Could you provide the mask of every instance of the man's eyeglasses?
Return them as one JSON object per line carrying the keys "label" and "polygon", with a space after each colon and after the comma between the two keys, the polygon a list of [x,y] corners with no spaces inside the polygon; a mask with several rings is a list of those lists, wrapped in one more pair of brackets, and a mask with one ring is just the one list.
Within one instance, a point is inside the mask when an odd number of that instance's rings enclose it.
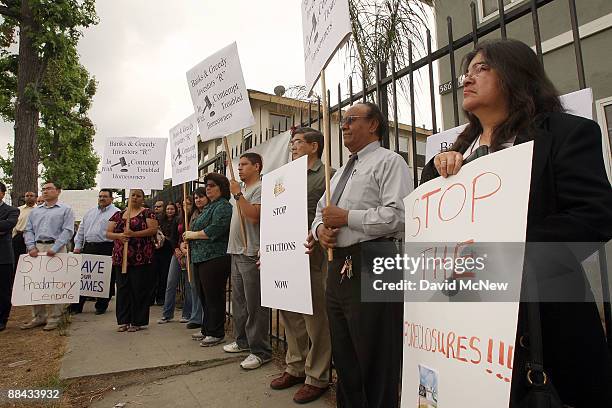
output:
{"label": "man's eyeglasses", "polygon": [[296,140],[291,140],[288,144],[288,145],[291,149],[295,144],[297,146],[302,144],[305,143],[310,143],[306,141],[301,139],[294,139]]}
{"label": "man's eyeglasses", "polygon": [[361,118],[369,118],[369,116],[359,115],[350,115],[343,117],[341,120],[341,126],[347,125],[350,126],[356,119]]}
{"label": "man's eyeglasses", "polygon": [[155,205],[154,208],[163,208],[163,206],[159,205]]}
{"label": "man's eyeglasses", "polygon": [[475,78],[477,77],[483,72],[489,71],[491,69],[487,62],[481,62],[475,64],[469,69],[467,71],[464,75],[466,79],[469,78]]}

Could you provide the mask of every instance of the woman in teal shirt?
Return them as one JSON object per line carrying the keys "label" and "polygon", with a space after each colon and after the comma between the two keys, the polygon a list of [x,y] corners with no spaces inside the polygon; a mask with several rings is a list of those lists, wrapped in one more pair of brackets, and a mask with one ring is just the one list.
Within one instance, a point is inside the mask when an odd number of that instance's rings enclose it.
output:
{"label": "woman in teal shirt", "polygon": [[230,192],[228,179],[223,175],[216,173],[209,173],[204,180],[206,187],[206,194],[210,202],[203,210],[199,217],[191,224],[191,231],[184,232],[184,239],[189,241],[191,260],[194,265],[194,273],[198,274],[199,279],[198,292],[201,298],[205,303],[207,314],[202,331],[205,336],[200,345],[206,347],[218,344],[224,340],[225,304],[225,290],[231,268],[230,257],[227,253],[227,248],[232,211],[232,206],[229,202]]}

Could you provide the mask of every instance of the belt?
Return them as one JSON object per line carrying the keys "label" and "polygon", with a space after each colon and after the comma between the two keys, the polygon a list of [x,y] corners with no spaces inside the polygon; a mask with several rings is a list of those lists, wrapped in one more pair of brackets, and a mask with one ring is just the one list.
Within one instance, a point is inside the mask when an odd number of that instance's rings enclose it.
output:
{"label": "belt", "polygon": [[54,244],[55,242],[55,240],[37,240],[36,243],[43,244]]}

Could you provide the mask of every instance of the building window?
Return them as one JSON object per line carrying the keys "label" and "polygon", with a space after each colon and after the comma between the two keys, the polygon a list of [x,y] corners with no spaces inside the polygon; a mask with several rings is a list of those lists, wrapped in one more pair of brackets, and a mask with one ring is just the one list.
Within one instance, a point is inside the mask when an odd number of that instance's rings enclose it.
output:
{"label": "building window", "polygon": [[[479,17],[481,22],[497,17],[499,13],[498,0],[478,0]],[[524,0],[503,0],[504,10],[506,11],[510,8],[522,2]]]}
{"label": "building window", "polygon": [[288,130],[292,125],[292,120],[290,116],[275,114],[270,113],[270,125],[269,130],[271,137],[272,137],[281,133]]}

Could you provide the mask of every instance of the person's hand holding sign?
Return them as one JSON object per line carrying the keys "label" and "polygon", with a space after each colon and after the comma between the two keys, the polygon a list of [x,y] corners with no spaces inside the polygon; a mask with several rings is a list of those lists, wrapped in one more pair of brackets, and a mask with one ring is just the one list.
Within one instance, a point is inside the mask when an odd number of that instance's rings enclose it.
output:
{"label": "person's hand holding sign", "polygon": [[448,151],[446,152],[442,152],[435,156],[434,161],[434,165],[436,169],[441,176],[445,178],[451,175],[456,175],[459,171],[463,163],[463,156],[461,153],[453,151]]}
{"label": "person's hand holding sign", "polygon": [[336,237],[338,233],[339,229],[337,228],[329,228],[322,224],[317,227],[317,234],[320,244],[326,249],[334,248],[336,245]]}
{"label": "person's hand holding sign", "polygon": [[348,225],[348,217],[349,211],[334,205],[329,205],[322,210],[322,219],[326,227],[331,228],[339,228],[343,226]]}

